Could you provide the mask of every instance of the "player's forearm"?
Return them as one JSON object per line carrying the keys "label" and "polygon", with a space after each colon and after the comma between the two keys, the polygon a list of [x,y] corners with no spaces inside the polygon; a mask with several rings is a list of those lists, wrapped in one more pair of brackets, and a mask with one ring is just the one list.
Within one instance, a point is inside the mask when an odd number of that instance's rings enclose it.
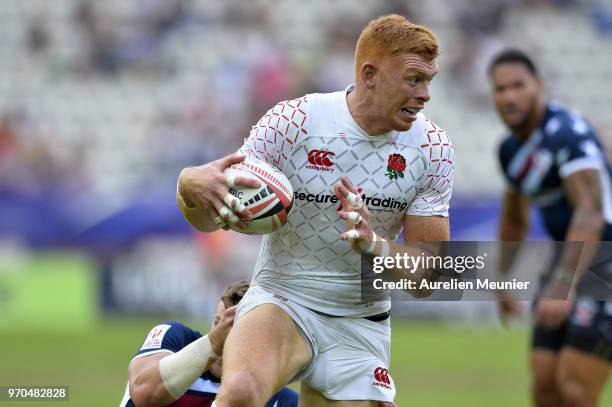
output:
{"label": "player's forearm", "polygon": [[513,219],[504,215],[500,222],[499,228],[500,256],[498,266],[498,270],[502,276],[506,276],[512,267],[521,247],[521,243],[526,237],[528,230],[528,226],[527,222],[521,219]]}
{"label": "player's forearm", "polygon": [[577,208],[574,212],[566,237],[566,242],[561,260],[559,266],[553,275],[553,279],[564,281],[569,284],[573,283],[575,285],[587,270],[597,250],[605,224],[606,223],[600,210],[594,209]]}
{"label": "player's forearm", "polygon": [[583,209],[579,208],[574,211],[571,222],[570,227],[567,232],[566,241],[585,241],[596,242],[600,241],[605,225],[605,221],[602,213],[600,209]]}
{"label": "player's forearm", "polygon": [[499,227],[499,241],[520,241],[524,240],[527,234],[528,230],[528,224],[522,221],[509,218],[503,217],[500,222]]}
{"label": "player's forearm", "polygon": [[169,405],[185,393],[197,378],[201,376],[211,365],[218,356],[215,352],[208,336],[205,335],[187,345],[179,351],[155,360],[141,367],[130,366],[130,396],[138,406],[156,407]]}
{"label": "player's forearm", "polygon": [[[377,239],[374,255],[386,255],[396,260],[390,264],[388,274],[389,278],[394,280],[407,279],[413,289],[406,291],[415,298],[422,298],[430,295],[434,292],[428,288],[421,289],[421,287],[430,287],[431,285],[421,283],[435,281],[440,277],[439,270],[434,268],[439,266],[439,260],[445,255],[450,237],[450,227],[447,217],[437,216],[413,216],[407,215],[404,220],[404,241],[400,243],[393,240],[387,240],[381,239],[374,235]],[[367,252],[373,253],[368,248]]]}
{"label": "player's forearm", "polygon": [[167,391],[174,399],[178,399],[201,374],[206,371],[218,356],[213,350],[209,337],[206,335],[190,343],[190,344],[179,351],[164,358],[159,361],[159,374],[164,385]]}
{"label": "player's forearm", "polygon": [[602,205],[603,201],[599,173],[596,169],[578,171],[564,178],[564,185],[567,195],[567,199],[574,209],[568,230],[565,237],[566,242],[561,260],[551,279],[551,286],[558,282],[557,287],[564,285],[571,286],[573,290],[579,280],[588,268],[597,250],[605,224]]}
{"label": "player's forearm", "polygon": [[530,219],[529,212],[529,202],[517,192],[509,190],[504,193],[501,210],[501,215],[498,228],[498,238],[501,243],[498,270],[504,278],[512,267],[521,246],[519,243],[503,243],[506,242],[521,242],[526,238],[529,228]]}
{"label": "player's forearm", "polygon": [[169,405],[175,400],[168,392],[161,378],[159,370],[159,360],[155,360],[149,364],[146,368],[141,370],[130,382],[130,397],[138,407],[160,407]]}
{"label": "player's forearm", "polygon": [[434,290],[419,289],[423,280],[436,281],[440,276],[438,272],[429,266],[422,260],[432,256],[440,256],[442,253],[444,242],[416,242],[408,244],[403,244],[393,241],[383,241],[382,239],[376,243],[373,252],[379,256],[384,255],[395,260],[388,263],[392,267],[385,267],[385,278],[388,280],[398,281],[402,279],[406,279],[410,281],[414,281],[417,288],[405,290],[411,295],[416,298],[422,298],[430,296]]}

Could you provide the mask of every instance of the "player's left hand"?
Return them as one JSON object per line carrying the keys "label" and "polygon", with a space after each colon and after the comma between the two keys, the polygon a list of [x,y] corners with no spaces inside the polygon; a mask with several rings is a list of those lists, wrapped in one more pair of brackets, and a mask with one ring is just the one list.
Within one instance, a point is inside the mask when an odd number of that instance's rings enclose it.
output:
{"label": "player's left hand", "polygon": [[573,306],[573,300],[569,299],[563,300],[541,298],[537,305],[535,313],[537,323],[551,329],[558,327],[564,323],[567,320]]}
{"label": "player's left hand", "polygon": [[213,350],[218,356],[222,355],[223,350],[225,341],[233,325],[236,312],[236,306],[234,306],[224,310],[220,320],[208,334],[209,339]]}
{"label": "player's left hand", "polygon": [[340,218],[346,221],[347,225],[347,231],[341,234],[340,238],[345,241],[350,240],[352,249],[359,253],[363,253],[369,248],[372,241],[373,233],[371,226],[371,215],[366,205],[363,201],[357,189],[346,177],[342,177],[341,180],[334,185],[334,192],[341,204],[341,208],[338,212]]}

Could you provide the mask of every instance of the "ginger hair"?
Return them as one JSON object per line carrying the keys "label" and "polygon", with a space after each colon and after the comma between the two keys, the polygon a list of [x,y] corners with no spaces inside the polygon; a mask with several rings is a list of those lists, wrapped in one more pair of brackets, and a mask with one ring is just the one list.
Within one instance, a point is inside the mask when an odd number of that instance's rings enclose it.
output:
{"label": "ginger hair", "polygon": [[413,53],[419,55],[429,62],[436,58],[439,54],[437,39],[431,30],[426,27],[412,23],[404,17],[396,14],[382,16],[369,22],[362,32],[356,44],[355,59],[355,68],[356,80],[358,80],[363,63],[369,60],[377,60],[403,53]]}

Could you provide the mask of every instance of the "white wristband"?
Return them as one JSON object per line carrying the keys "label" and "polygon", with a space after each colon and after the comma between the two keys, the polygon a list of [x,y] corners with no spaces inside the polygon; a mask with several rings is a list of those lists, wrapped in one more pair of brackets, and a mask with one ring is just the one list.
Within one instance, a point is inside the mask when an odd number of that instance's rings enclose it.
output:
{"label": "white wristband", "polygon": [[384,239],[381,239],[382,247],[380,257],[388,257],[390,253],[390,246],[388,242]]}
{"label": "white wristband", "polygon": [[374,252],[376,245],[377,240],[379,239],[375,232],[373,230],[372,232],[372,239],[371,243],[369,247],[366,251],[367,253],[375,255],[375,252]]}
{"label": "white wristband", "polygon": [[365,251],[368,253],[376,256],[377,254],[375,251],[376,244],[379,240],[381,243],[381,250],[380,257],[388,257],[390,253],[390,246],[387,240],[383,239],[376,235],[376,234],[373,230],[372,233],[372,241],[370,247]]}
{"label": "white wristband", "polygon": [[208,335],[205,335],[185,347],[179,351],[161,359],[159,363],[159,372],[165,387],[168,392],[174,399],[178,399],[190,386],[207,368],[210,359],[218,357],[213,350]]}

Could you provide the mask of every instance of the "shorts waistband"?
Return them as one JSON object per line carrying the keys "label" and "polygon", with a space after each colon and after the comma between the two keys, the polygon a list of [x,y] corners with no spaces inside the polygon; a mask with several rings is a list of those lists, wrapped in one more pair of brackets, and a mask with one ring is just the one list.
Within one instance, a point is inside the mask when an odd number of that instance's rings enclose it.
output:
{"label": "shorts waistband", "polygon": [[[378,322],[383,321],[389,318],[390,316],[390,311],[386,311],[386,312],[379,314],[374,315],[365,317],[361,317],[363,318],[370,321],[374,322]],[[319,315],[332,318],[342,318],[343,316],[332,315],[308,308],[310,310],[314,312]]]}
{"label": "shorts waistband", "polygon": [[373,322],[378,322],[383,321],[389,318],[390,316],[390,311],[388,311],[383,313],[371,316],[365,317],[363,318]]}

